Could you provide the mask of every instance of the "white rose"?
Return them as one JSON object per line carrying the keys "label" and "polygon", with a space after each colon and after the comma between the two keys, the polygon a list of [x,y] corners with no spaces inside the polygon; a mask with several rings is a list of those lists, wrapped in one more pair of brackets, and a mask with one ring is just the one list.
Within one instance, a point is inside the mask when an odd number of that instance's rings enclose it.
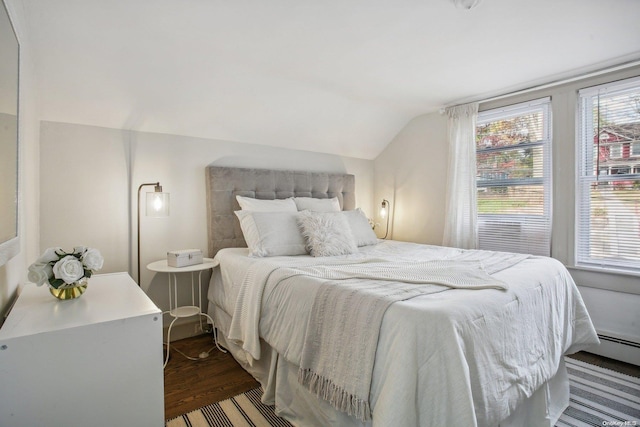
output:
{"label": "white rose", "polygon": [[92,248],[88,248],[82,257],[82,261],[88,270],[94,271],[99,270],[103,267],[104,260],[101,254],[98,249]]}
{"label": "white rose", "polygon": [[76,246],[78,247],[74,247],[74,254],[80,254],[84,253],[87,249],[87,247],[83,246]]}
{"label": "white rose", "polygon": [[47,282],[49,278],[52,273],[52,268],[47,264],[41,264],[33,263],[28,269],[28,280],[40,286]]}
{"label": "white rose", "polygon": [[55,278],[63,280],[65,283],[69,284],[75,282],[84,276],[84,268],[81,262],[75,257],[71,255],[67,255],[56,263],[53,267],[53,271]]}
{"label": "white rose", "polygon": [[62,249],[61,247],[56,247],[54,248],[48,248],[34,264],[46,264],[50,262],[58,260],[60,256],[59,256],[56,252],[60,251],[61,253]]}

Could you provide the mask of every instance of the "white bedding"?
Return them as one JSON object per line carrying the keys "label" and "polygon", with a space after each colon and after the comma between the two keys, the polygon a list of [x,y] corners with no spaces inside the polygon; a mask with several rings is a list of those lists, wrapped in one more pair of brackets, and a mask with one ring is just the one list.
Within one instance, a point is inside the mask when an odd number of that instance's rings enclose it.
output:
{"label": "white bedding", "polygon": [[[550,258],[532,257],[493,275],[510,286],[507,291],[494,289],[480,290],[456,289],[394,303],[388,309],[383,318],[376,354],[370,393],[370,403],[373,410],[373,425],[439,425],[492,426],[506,418],[524,401],[557,373],[563,354],[578,351],[599,341],[576,287],[565,268],[558,262]],[[261,358],[259,342],[256,353],[255,332],[292,366],[299,365],[308,318],[320,278],[294,277],[274,284],[267,281],[264,289],[240,289],[247,270],[261,270],[251,265],[266,261],[247,257],[247,249],[225,249],[217,254],[224,289],[210,289],[209,296],[216,305],[235,317],[236,327],[239,310],[253,310],[256,314],[253,324],[243,324],[240,333],[241,345],[257,358]],[[351,255],[329,258],[332,263],[338,260],[370,259],[403,261],[444,259],[466,255],[479,256],[485,253],[398,242],[386,241]],[[324,263],[328,259],[298,256],[269,258],[266,263],[274,265],[310,265]]]}

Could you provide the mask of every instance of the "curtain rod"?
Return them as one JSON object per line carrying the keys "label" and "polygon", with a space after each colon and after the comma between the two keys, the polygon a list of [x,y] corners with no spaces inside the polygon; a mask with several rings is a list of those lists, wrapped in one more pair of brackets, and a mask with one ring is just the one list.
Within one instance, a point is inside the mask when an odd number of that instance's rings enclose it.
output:
{"label": "curtain rod", "polygon": [[611,72],[618,71],[640,65],[640,60],[636,59],[613,66],[566,78],[556,80],[546,83],[517,90],[488,98],[471,98],[467,101],[459,101],[455,103],[439,108],[440,114],[444,114],[446,108],[458,106],[473,102],[485,103],[494,101],[535,91],[549,88],[569,83],[588,78],[595,77]]}

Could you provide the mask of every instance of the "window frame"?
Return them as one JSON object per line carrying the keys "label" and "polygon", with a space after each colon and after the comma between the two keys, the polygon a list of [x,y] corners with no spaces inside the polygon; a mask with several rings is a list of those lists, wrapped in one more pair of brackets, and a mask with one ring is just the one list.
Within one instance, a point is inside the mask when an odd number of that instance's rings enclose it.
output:
{"label": "window frame", "polygon": [[[573,245],[574,253],[574,268],[584,270],[599,271],[604,273],[621,274],[636,276],[640,275],[640,266],[630,266],[628,262],[595,258],[591,256],[583,256],[583,252],[589,252],[588,248],[591,243],[591,215],[582,215],[586,210],[591,208],[591,185],[599,182],[603,178],[608,182],[620,182],[632,180],[640,180],[640,170],[633,165],[628,166],[629,172],[620,174],[615,172],[614,167],[610,167],[607,175],[588,173],[594,166],[594,154],[593,145],[596,134],[593,128],[594,118],[593,103],[587,108],[586,103],[597,94],[613,94],[632,89],[640,90],[640,77],[633,77],[624,80],[614,81],[599,85],[587,87],[578,90],[576,114],[576,152],[575,159],[576,163],[575,206],[575,233]],[[623,143],[629,144],[628,153],[632,158],[640,154],[635,152],[634,147],[640,146],[637,142],[620,142],[620,156],[615,157],[610,153],[610,157],[618,160],[623,158],[624,154]],[[589,203],[587,207],[583,207],[585,203]],[[587,239],[586,244],[582,239]]]}
{"label": "window frame", "polygon": [[[479,153],[489,153],[506,152],[513,149],[534,148],[541,147],[543,152],[542,169],[542,177],[516,178],[509,179],[493,180],[489,183],[482,183],[477,174],[476,181],[477,192],[493,187],[514,187],[537,185],[543,185],[543,199],[542,214],[489,214],[477,213],[478,229],[490,222],[501,222],[505,224],[523,224],[538,222],[542,224],[546,222],[545,251],[542,255],[551,256],[551,248],[552,222],[553,215],[552,208],[552,137],[553,139],[551,97],[545,97],[497,108],[480,111],[477,118],[476,128],[481,125],[501,120],[506,120],[516,117],[543,111],[543,123],[542,138],[537,141],[502,147],[489,147],[481,149],[476,148],[476,159]],[[518,246],[525,246],[523,242]]]}

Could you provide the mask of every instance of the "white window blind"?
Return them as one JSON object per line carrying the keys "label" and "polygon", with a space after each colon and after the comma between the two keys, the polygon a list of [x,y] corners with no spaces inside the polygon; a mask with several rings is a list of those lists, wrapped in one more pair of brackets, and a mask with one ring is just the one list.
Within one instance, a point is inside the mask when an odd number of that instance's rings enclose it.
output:
{"label": "white window blind", "polygon": [[480,249],[528,253],[538,255],[550,255],[551,216],[551,160],[550,97],[534,101],[479,113],[476,131],[478,234]]}
{"label": "white window blind", "polygon": [[640,78],[636,78],[580,90],[580,126],[578,136],[578,143],[580,151],[580,162],[578,166],[576,254],[576,264],[610,269],[640,271],[640,149]]}

